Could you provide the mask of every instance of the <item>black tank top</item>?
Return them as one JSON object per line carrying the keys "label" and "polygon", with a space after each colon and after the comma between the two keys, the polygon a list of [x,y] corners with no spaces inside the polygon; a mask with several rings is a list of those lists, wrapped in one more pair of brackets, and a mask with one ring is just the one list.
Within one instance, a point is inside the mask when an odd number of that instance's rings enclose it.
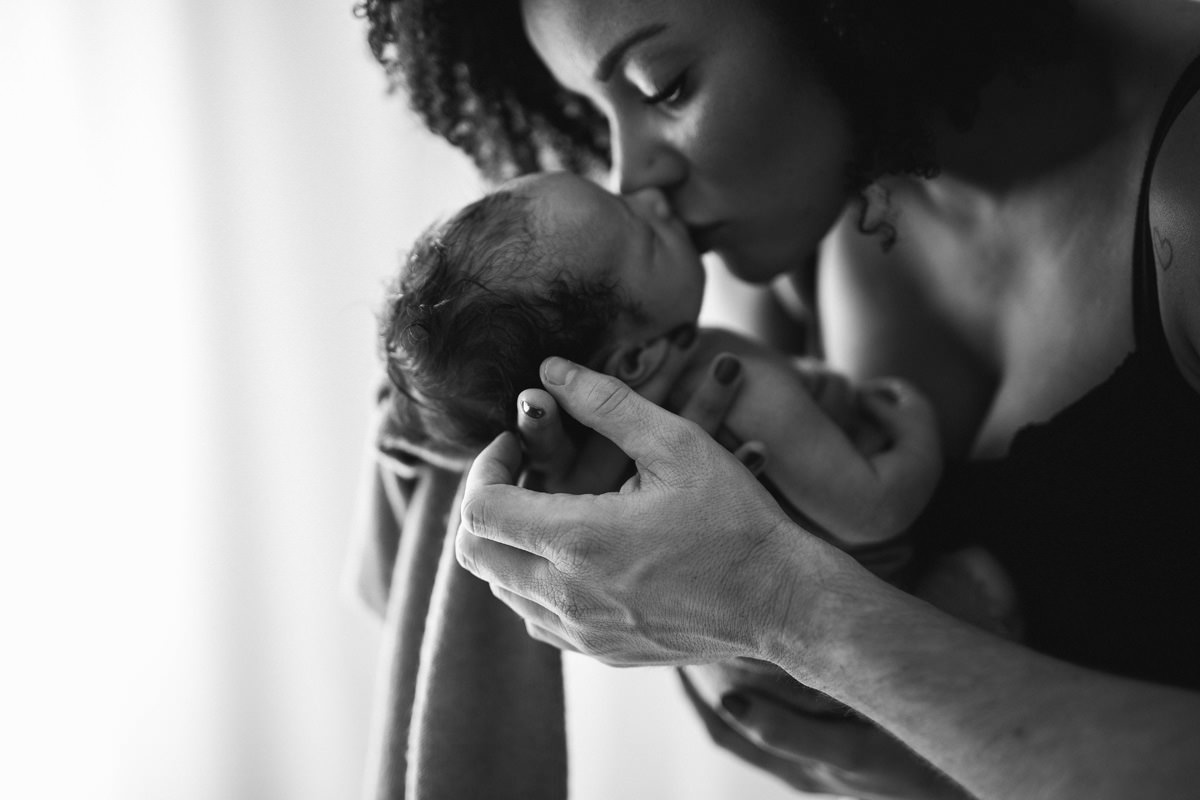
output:
{"label": "black tank top", "polygon": [[1186,687],[1200,688],[1200,396],[1181,376],[1161,327],[1148,205],[1149,184],[1160,145],[1177,116],[1200,89],[1200,61],[1192,62],[1170,95],[1152,141],[1143,177],[1137,213],[1133,260],[1135,349],[1109,378],[1048,421],[1019,430],[1005,458],[951,465],[937,494],[913,531],[922,552],[935,553],[975,543],[986,547],[1006,566],[1016,585],[1031,647],[1059,658],[1112,673]]}

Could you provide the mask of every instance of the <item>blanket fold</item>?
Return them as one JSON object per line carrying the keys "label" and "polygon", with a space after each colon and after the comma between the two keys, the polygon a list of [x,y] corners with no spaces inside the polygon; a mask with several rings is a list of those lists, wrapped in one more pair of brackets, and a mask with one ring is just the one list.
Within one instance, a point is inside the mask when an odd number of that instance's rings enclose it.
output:
{"label": "blanket fold", "polygon": [[[432,465],[389,448],[388,416],[381,412],[363,523],[350,557],[358,595],[384,619],[364,795],[365,800],[461,800],[471,798],[562,800],[567,794],[563,686],[559,651],[530,638],[520,618],[492,595],[487,585],[459,566],[454,550],[464,475],[459,471]],[[381,408],[386,408],[386,393],[381,396]]]}

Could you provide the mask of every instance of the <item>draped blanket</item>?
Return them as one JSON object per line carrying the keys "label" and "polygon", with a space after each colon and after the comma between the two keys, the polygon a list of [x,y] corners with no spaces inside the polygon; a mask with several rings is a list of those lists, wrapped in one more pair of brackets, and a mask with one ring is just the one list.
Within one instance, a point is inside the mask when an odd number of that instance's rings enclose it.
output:
{"label": "draped blanket", "polygon": [[349,558],[356,593],[383,618],[384,626],[377,677],[364,797],[369,800],[463,800],[469,798],[562,800],[567,794],[563,687],[559,651],[528,637],[522,620],[491,594],[488,586],[458,565],[454,550],[463,482],[462,470],[429,463],[395,448],[396,431],[388,428],[386,389],[381,398],[379,431],[373,451],[364,516]]}

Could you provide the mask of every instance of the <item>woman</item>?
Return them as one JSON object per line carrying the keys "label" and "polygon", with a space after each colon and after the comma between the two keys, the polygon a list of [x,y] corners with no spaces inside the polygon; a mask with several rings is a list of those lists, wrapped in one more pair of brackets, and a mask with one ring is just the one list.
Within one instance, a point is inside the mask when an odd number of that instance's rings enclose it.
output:
{"label": "woman", "polygon": [[[853,376],[904,375],[934,399],[949,457],[959,462],[917,529],[930,550],[980,543],[998,552],[1024,597],[1030,649],[973,632],[883,584],[788,521],[747,472],[697,427],[647,404],[612,380],[554,358],[544,365],[542,381],[561,407],[638,458],[639,474],[618,493],[580,498],[515,489],[519,451],[512,437],[500,437],[474,464],[464,503],[458,558],[519,613],[537,638],[618,664],[688,664],[741,655],[765,659],[863,713],[880,729],[817,722],[746,696],[727,697],[722,715],[708,720],[719,741],[799,786],[873,797],[952,795],[961,787],[980,797],[1178,796],[1200,779],[1200,644],[1180,613],[1197,603],[1191,569],[1199,561],[1192,497],[1200,475],[1200,133],[1199,8],[1192,2],[983,3],[849,0],[619,3],[614,0],[525,0],[511,4],[368,3],[375,47],[402,77],[427,122],[496,175],[556,164],[591,170],[609,161],[617,189],[661,188],[700,246],[716,253],[743,279],[763,282],[789,273],[814,290],[822,356]],[[521,422],[541,463],[564,464],[551,416]],[[726,399],[715,386],[694,404],[710,427]],[[891,737],[951,777],[945,783]],[[817,272],[804,271],[819,244]]]}

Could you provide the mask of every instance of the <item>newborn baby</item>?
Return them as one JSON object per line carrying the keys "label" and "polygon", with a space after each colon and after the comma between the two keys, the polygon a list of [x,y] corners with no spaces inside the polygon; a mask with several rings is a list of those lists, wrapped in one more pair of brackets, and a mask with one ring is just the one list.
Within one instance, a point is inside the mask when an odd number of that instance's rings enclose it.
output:
{"label": "newborn baby", "polygon": [[[719,380],[723,366],[741,364],[743,383],[717,437],[729,448],[761,442],[767,457],[750,464],[783,506],[810,530],[853,554],[884,577],[899,580],[910,549],[901,536],[931,496],[941,471],[940,449],[932,407],[913,386],[893,378],[857,386],[813,362],[795,360],[729,331],[695,330],[705,283],[704,269],[685,228],[656,189],[620,198],[577,176],[561,173],[525,177],[509,182],[426,232],[415,243],[387,301],[381,324],[382,348],[393,390],[396,437],[389,445],[444,466],[463,467],[502,430],[514,430],[517,394],[540,383],[537,369],[544,358],[555,354],[615,375],[637,389],[678,358],[688,359],[668,406],[677,409],[721,353],[737,354],[738,362],[716,360]],[[702,694],[719,693],[744,681],[805,708],[829,705],[772,666],[737,660],[688,669]]]}

